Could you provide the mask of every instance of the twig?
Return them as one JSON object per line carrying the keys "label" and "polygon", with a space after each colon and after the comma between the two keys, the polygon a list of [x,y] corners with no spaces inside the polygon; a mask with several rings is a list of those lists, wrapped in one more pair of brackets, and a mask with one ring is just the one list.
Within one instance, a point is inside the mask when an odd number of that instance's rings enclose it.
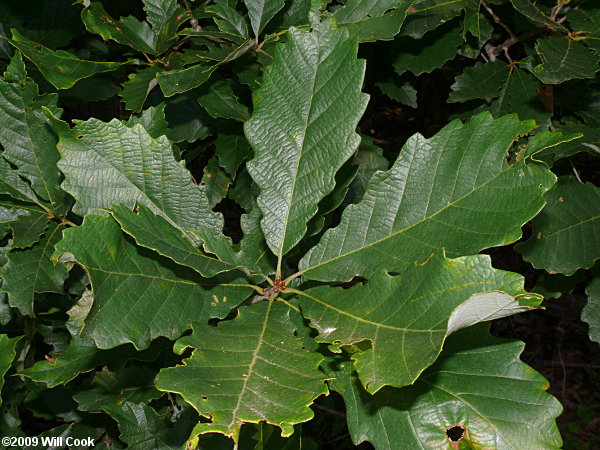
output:
{"label": "twig", "polygon": [[569,159],[572,169],[576,177],[580,184],[584,184],[584,181],[582,180],[578,171],[573,163],[572,159]]}
{"label": "twig", "polygon": [[190,19],[189,19],[192,29],[197,32],[201,32],[202,28],[199,24],[198,20],[193,16],[192,10],[188,1],[189,0],[183,0],[184,5],[186,9],[190,10]]}

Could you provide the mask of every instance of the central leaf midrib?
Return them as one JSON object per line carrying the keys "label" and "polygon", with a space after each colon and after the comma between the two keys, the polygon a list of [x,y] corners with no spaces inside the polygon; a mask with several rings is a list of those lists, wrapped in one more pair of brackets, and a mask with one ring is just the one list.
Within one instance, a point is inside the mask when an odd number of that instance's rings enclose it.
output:
{"label": "central leaf midrib", "polygon": [[236,421],[237,414],[240,409],[242,400],[245,394],[246,388],[254,370],[254,367],[258,358],[258,355],[262,345],[268,322],[269,317],[273,303],[273,301],[269,301],[258,340],[258,344],[252,354],[252,358],[248,368],[247,376],[245,377],[235,406],[232,412],[231,421],[228,426],[228,430],[232,429]]}
{"label": "central leaf midrib", "polygon": [[[296,184],[298,177],[298,173],[300,166],[300,161],[302,158],[306,140],[305,139],[306,133],[311,115],[313,104],[317,75],[319,68],[319,64],[317,64],[313,74],[312,84],[310,92],[310,98],[308,106],[308,113],[305,118],[303,128],[302,136],[301,140],[302,144],[299,152],[292,182],[292,188],[290,193],[288,206],[284,223],[284,236],[282,236],[279,251],[277,269],[280,273],[284,247],[286,240],[290,213],[293,204],[293,200],[296,189]],[[320,47],[318,47],[317,60],[320,60]]]}
{"label": "central leaf midrib", "polygon": [[345,253],[336,256],[332,258],[305,269],[300,272],[306,273],[319,267],[330,263],[334,261],[370,247],[372,247],[388,239],[392,238],[409,230],[433,218],[444,211],[473,194],[473,193],[489,184],[508,171],[513,170],[516,165],[510,166],[499,172],[493,177],[489,179],[484,183],[478,186],[461,197],[457,198],[455,201],[451,202],[431,215],[424,218],[407,227],[390,234],[372,242],[367,245],[362,246]]}

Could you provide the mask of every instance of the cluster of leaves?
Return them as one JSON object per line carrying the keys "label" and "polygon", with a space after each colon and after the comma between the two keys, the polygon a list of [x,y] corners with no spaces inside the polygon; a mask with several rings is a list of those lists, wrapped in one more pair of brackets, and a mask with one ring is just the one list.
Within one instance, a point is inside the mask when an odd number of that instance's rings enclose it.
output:
{"label": "cluster of leaves", "polygon": [[[518,359],[524,344],[491,336],[484,322],[540,307],[542,296],[525,291],[522,275],[495,269],[480,251],[520,240],[522,226],[533,221],[531,238],[515,247],[533,266],[569,276],[591,267],[600,256],[596,232],[600,215],[600,188],[570,175],[569,159],[579,152],[599,153],[600,9],[590,1],[552,2],[521,0],[327,0],[103,1],[40,0],[0,5],[2,76],[0,83],[0,389],[0,435],[94,437],[99,448],[316,448],[320,444],[304,428],[325,396],[335,391],[344,399],[346,423],[354,445],[367,441],[377,448],[559,448],[562,442],[554,421],[562,409],[542,377]],[[426,136],[414,133],[400,148],[381,150],[359,125],[370,97],[362,91],[365,83],[409,110],[425,108],[422,79],[440,67],[453,75],[446,102],[453,116]],[[592,340],[600,341],[600,281],[593,277],[587,289],[590,300],[584,312]]]}

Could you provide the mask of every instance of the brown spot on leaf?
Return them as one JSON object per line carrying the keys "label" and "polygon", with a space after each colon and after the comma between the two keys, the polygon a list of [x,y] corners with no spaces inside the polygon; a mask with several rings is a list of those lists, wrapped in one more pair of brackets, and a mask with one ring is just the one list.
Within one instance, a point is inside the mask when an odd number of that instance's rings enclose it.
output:
{"label": "brown spot on leaf", "polygon": [[56,362],[56,358],[52,357],[48,355],[45,355],[45,358],[48,363],[52,365],[54,365]]}
{"label": "brown spot on leaf", "polygon": [[558,202],[564,202],[564,197],[560,196],[558,200],[560,201]]}
{"label": "brown spot on leaf", "polygon": [[162,182],[166,182],[166,178],[162,178],[161,180]]}

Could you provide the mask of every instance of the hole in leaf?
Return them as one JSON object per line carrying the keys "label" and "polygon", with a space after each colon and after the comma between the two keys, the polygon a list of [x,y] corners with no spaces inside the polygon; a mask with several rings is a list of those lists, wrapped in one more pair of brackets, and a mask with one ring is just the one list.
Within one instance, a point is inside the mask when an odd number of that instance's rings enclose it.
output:
{"label": "hole in leaf", "polygon": [[75,137],[77,138],[75,139],[81,140],[85,137],[83,135],[79,135]]}
{"label": "hole in leaf", "polygon": [[455,443],[460,441],[464,436],[465,432],[465,427],[462,425],[456,425],[446,429],[446,435],[450,441]]}
{"label": "hole in leaf", "polygon": [[206,396],[202,396],[203,399],[206,400],[209,398]]}

